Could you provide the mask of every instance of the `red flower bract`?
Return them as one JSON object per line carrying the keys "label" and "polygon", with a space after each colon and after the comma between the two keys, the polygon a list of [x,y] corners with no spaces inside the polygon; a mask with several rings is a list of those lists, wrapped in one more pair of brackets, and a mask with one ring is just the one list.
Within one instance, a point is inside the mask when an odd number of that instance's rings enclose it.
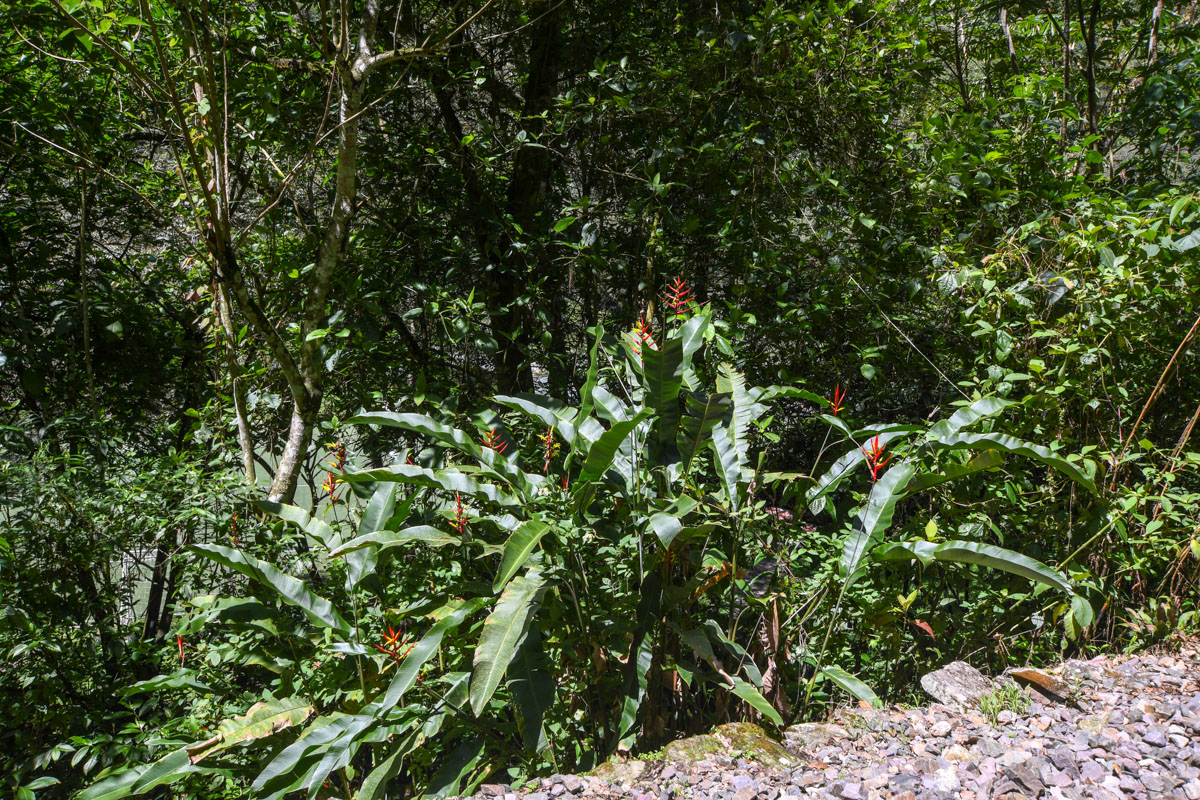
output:
{"label": "red flower bract", "polygon": [[877,481],[880,470],[891,460],[891,456],[881,459],[886,445],[880,442],[879,436],[875,436],[870,443],[870,449],[863,447],[862,451],[866,457],[867,463],[871,471],[872,482]]}

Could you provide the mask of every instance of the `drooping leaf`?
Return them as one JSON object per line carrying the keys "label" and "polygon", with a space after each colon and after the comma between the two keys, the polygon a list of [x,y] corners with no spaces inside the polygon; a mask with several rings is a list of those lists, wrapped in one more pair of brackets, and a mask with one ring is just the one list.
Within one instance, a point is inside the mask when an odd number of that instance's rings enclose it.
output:
{"label": "drooping leaf", "polygon": [[313,518],[304,510],[296,506],[271,502],[264,500],[257,500],[254,504],[264,511],[286,521],[293,523],[318,543],[327,551],[338,545],[340,538],[328,524],[321,520]]}
{"label": "drooping leaf", "polygon": [[192,551],[228,567],[274,590],[283,601],[300,609],[313,623],[333,630],[345,636],[349,635],[351,627],[329,601],[314,594],[304,582],[281,571],[273,565],[255,558],[236,549],[214,544],[192,545]]}
{"label": "drooping leaf", "polygon": [[491,698],[503,677],[531,618],[540,603],[540,597],[545,585],[542,575],[534,569],[525,575],[518,577],[509,582],[490,615],[485,619],[482,632],[474,654],[474,669],[470,689],[470,702],[473,713],[478,716]]}
{"label": "drooping leaf", "polygon": [[651,438],[658,452],[665,454],[675,447],[675,440],[680,418],[679,400],[685,364],[683,352],[683,341],[678,337],[672,337],[665,340],[657,350],[646,347],[642,348],[642,357],[645,392],[643,399],[644,407],[653,411],[655,415]]}
{"label": "drooping leaf", "polygon": [[[811,505],[830,492],[835,490],[842,481],[851,474],[867,458],[862,446],[856,446],[841,457],[817,480],[816,484],[807,491],[806,496],[807,500]],[[917,426],[898,426],[888,429],[882,429],[877,433],[871,434],[869,438],[878,437],[881,445],[886,445],[891,442],[907,436],[919,430]],[[867,441],[856,436],[855,440]]]}
{"label": "drooping leaf", "polygon": [[475,768],[485,751],[484,740],[476,738],[469,738],[461,743],[439,766],[421,797],[442,798],[459,795],[463,779]]}
{"label": "drooping leaf", "polygon": [[1078,465],[1052,453],[1049,449],[1000,433],[960,433],[931,439],[930,444],[937,448],[955,450],[963,449],[978,450],[996,449],[1031,458],[1066,475],[1088,490],[1094,493],[1096,489],[1093,476],[1095,466],[1082,461],[1082,463],[1092,468],[1086,472]]}
{"label": "drooping leaf", "polygon": [[678,443],[685,473],[689,473],[696,453],[710,438],[713,428],[726,417],[732,406],[732,397],[727,393],[716,392],[706,396],[702,403],[689,395],[686,405],[689,413],[681,418],[679,439]]}
{"label": "drooping leaf", "polygon": [[866,702],[877,708],[882,705],[881,700],[871,688],[857,677],[839,667],[827,665],[821,668],[819,674],[821,678],[829,680],[856,698]]}
{"label": "drooping leaf", "polygon": [[778,726],[783,726],[783,720],[779,713],[767,700],[755,686],[743,679],[736,676],[732,678],[734,684],[731,690],[735,695],[748,703]]}
{"label": "drooping leaf", "polygon": [[499,592],[524,565],[544,535],[550,530],[550,526],[538,519],[532,519],[522,523],[510,536],[505,544],[500,566],[493,585],[493,592]]}
{"label": "drooping leaf", "polygon": [[167,689],[176,689],[185,688],[207,693],[212,691],[211,687],[201,680],[196,670],[185,668],[180,668],[168,675],[161,675],[135,683],[119,690],[118,694],[123,697],[127,697],[148,692],[160,692]]}
{"label": "drooping leaf", "polygon": [[397,670],[383,698],[365,709],[377,714],[382,714],[393,708],[400,702],[404,695],[415,683],[421,669],[427,661],[435,655],[446,633],[457,627],[484,604],[483,598],[476,598],[464,602],[434,624],[426,634],[412,649]]}
{"label": "drooping leaf", "polygon": [[526,636],[520,645],[509,667],[507,684],[516,704],[520,716],[522,736],[526,748],[532,752],[543,753],[549,745],[543,721],[544,715],[553,705],[556,687],[547,658],[543,650],[541,636],[536,625],[531,625]]}
{"label": "drooping leaf", "polygon": [[979,472],[997,468],[1004,464],[1004,456],[999,450],[984,450],[977,453],[966,464],[950,464],[939,470],[915,475],[905,490],[906,494],[915,494],[937,485],[970,475]]}
{"label": "drooping leaf", "polygon": [[224,720],[219,724],[215,737],[199,745],[186,748],[190,759],[193,764],[211,755],[236,745],[263,738],[304,722],[314,711],[312,704],[302,698],[286,698],[257,703],[241,716]]}
{"label": "drooping leaf", "polygon": [[431,526],[420,525],[410,527],[400,531],[377,531],[352,539],[331,552],[330,557],[340,557],[368,547],[376,548],[380,555],[390,549],[417,542],[431,547],[439,547],[447,545],[461,545],[461,539]]}
{"label": "drooping leaf", "polygon": [[[390,482],[377,486],[364,510],[357,529],[357,535],[361,536],[385,529],[395,510],[395,504],[399,484]],[[374,572],[377,562],[377,551],[373,546],[354,550],[352,555],[346,555],[347,571],[347,589],[351,591]]]}
{"label": "drooping leaf", "polygon": [[881,546],[872,551],[872,558],[877,561],[918,560],[925,564],[937,561],[975,564],[1015,574],[1035,582],[1044,584],[1068,593],[1074,592],[1071,583],[1054,569],[1035,559],[998,546],[980,542],[950,541],[939,543],[924,541],[890,543]]}
{"label": "drooping leaf", "polygon": [[492,397],[495,402],[521,412],[538,422],[544,426],[553,428],[560,439],[565,442],[570,443],[574,441],[577,433],[574,422],[578,417],[578,410],[553,399],[536,395],[522,393],[514,396],[500,395]]}
{"label": "drooping leaf", "polygon": [[631,419],[616,423],[596,439],[589,449],[579,477],[581,481],[597,480],[607,471],[619,449],[638,425],[652,415],[652,411],[645,409]]}
{"label": "drooping leaf", "polygon": [[505,506],[525,505],[522,501],[502,491],[489,483],[480,483],[456,469],[450,468],[438,470],[431,470],[416,465],[396,464],[385,468],[346,473],[342,478],[348,482],[398,482],[462,494],[474,498]]}
{"label": "drooping leaf", "polygon": [[741,472],[737,459],[737,451],[725,426],[716,426],[712,432],[711,446],[714,456],[714,466],[728,497],[731,510],[735,511],[740,507],[742,499],[741,480]]}
{"label": "drooping leaf", "polygon": [[397,428],[411,432],[421,434],[472,457],[478,459],[482,447],[463,431],[440,423],[422,414],[385,412],[380,411],[361,414],[347,420],[347,424],[370,424]]}
{"label": "drooping leaf", "polygon": [[957,433],[981,419],[993,416],[1000,413],[1014,404],[1008,401],[995,397],[985,397],[965,407],[960,408],[950,417],[937,423],[930,428],[927,434],[927,439],[934,440],[946,437]]}
{"label": "drooping leaf", "polygon": [[873,486],[866,503],[857,516],[853,528],[844,545],[840,567],[847,584],[855,579],[861,562],[865,554],[880,541],[884,533],[891,523],[896,503],[901,498],[903,489],[915,473],[915,467],[911,464],[902,462],[888,469]]}

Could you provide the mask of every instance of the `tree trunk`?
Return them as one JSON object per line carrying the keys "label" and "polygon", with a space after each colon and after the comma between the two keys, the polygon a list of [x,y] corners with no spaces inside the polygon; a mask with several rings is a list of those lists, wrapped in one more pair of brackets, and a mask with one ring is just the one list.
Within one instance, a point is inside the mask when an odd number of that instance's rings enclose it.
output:
{"label": "tree trunk", "polygon": [[82,346],[90,411],[93,419],[98,419],[100,415],[95,382],[91,347],[90,324],[89,289],[90,279],[87,254],[87,232],[89,205],[89,195],[86,179],[83,179],[80,189],[80,212],[77,251],[80,274],[80,298],[82,322]]}
{"label": "tree trunk", "polygon": [[1012,36],[1011,29],[1008,23],[1007,12],[1007,8],[1000,8],[1000,24],[1006,43],[1011,64],[1015,75],[1020,73],[1014,42]]}
{"label": "tree trunk", "polygon": [[256,475],[254,460],[254,447],[247,412],[246,388],[242,378],[236,350],[236,331],[233,324],[229,298],[228,287],[222,282],[213,282],[214,300],[223,333],[224,347],[236,422],[245,478],[249,485],[255,485]]}

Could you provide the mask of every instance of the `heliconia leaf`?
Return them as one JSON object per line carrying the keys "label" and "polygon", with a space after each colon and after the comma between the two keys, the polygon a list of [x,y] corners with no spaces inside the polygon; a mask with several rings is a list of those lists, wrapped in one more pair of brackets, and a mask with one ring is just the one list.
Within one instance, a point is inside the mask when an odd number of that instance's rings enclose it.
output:
{"label": "heliconia leaf", "polygon": [[780,398],[797,398],[811,401],[822,407],[828,408],[831,403],[828,399],[810,391],[790,386],[771,385],[761,388],[761,393],[758,399],[761,403]]}
{"label": "heliconia leaf", "polygon": [[320,752],[349,731],[361,730],[362,720],[358,715],[339,715],[319,718],[310,724],[300,739],[284,748],[273,758],[251,784],[251,789],[256,792],[255,797],[271,781],[296,772],[298,766],[315,752]]}
{"label": "heliconia leaf", "polygon": [[225,720],[219,724],[216,735],[208,741],[186,748],[191,762],[196,763],[207,757],[230,747],[266,737],[304,722],[314,712],[314,707],[306,700],[298,698],[286,698],[257,703],[241,716]]}
{"label": "heliconia leaf", "polygon": [[604,325],[598,323],[595,327],[595,338],[589,354],[589,365],[585,380],[580,390],[580,406],[577,418],[584,419],[589,418],[595,405],[593,393],[598,384],[600,360],[600,353],[605,332]]}
{"label": "heliconia leaf", "polygon": [[486,706],[503,678],[529,622],[540,603],[540,597],[545,585],[542,575],[534,569],[525,575],[518,577],[509,582],[490,615],[485,619],[482,632],[474,654],[474,669],[470,689],[470,703],[473,713],[478,716]]}
{"label": "heliconia leaf", "polygon": [[190,763],[187,748],[180,748],[169,753],[151,764],[139,766],[94,783],[78,795],[76,800],[117,800],[128,796],[141,794],[163,785],[169,784],[199,769]]}
{"label": "heliconia leaf", "polygon": [[934,448],[957,450],[962,449],[979,450],[996,449],[1032,458],[1066,475],[1091,492],[1096,491],[1093,475],[1095,466],[1085,461],[1081,463],[1090,468],[1086,472],[1074,463],[1053,453],[1045,447],[1027,442],[1005,434],[997,433],[960,433],[940,437],[929,441]]}
{"label": "heliconia leaf", "polygon": [[745,469],[748,462],[750,424],[766,411],[766,405],[756,402],[757,390],[752,394],[747,388],[744,376],[727,363],[723,363],[720,367],[716,385],[718,392],[729,394],[732,400],[732,414],[726,429],[736,454],[739,470]]}
{"label": "heliconia leaf", "polygon": [[327,550],[337,546],[340,540],[338,534],[324,521],[311,517],[306,511],[296,506],[276,503],[258,499],[254,504],[264,511],[286,521],[293,523]]}
{"label": "heliconia leaf", "polygon": [[982,418],[995,416],[1014,404],[1008,401],[995,397],[985,397],[959,409],[950,417],[937,423],[930,428],[927,434],[927,439],[933,440],[952,435],[973,424]]}
{"label": "heliconia leaf", "polygon": [[[807,491],[806,499],[810,505],[833,490],[867,458],[862,446],[857,446],[847,452],[841,457],[819,478],[814,486]],[[877,433],[871,433],[870,438],[878,436],[880,443],[884,445],[920,430],[917,426],[896,426],[892,428],[883,428]]]}
{"label": "heliconia leaf", "polygon": [[553,705],[556,688],[548,660],[542,648],[540,631],[532,624],[509,666],[507,685],[516,703],[520,718],[523,741],[527,750],[538,753],[544,752],[549,745],[543,721],[544,715]]}
{"label": "heliconia leaf", "polygon": [[683,529],[682,519],[693,512],[698,505],[696,500],[686,495],[681,495],[665,510],[651,514],[647,521],[650,528],[661,542],[664,547],[669,547],[674,539]]}
{"label": "heliconia leaf", "polygon": [[581,481],[597,480],[607,471],[619,449],[638,425],[654,412],[647,409],[640,412],[631,419],[616,423],[597,438],[587,451],[587,455],[579,477]]}
{"label": "heliconia leaf", "polygon": [[937,561],[975,564],[1015,574],[1035,582],[1044,584],[1068,593],[1074,592],[1071,583],[1055,570],[1035,559],[998,546],[979,542],[951,541],[937,543],[926,541],[888,543],[877,548],[872,553],[872,558],[877,561],[918,560],[925,564]]}
{"label": "heliconia leaf", "polygon": [[397,775],[403,765],[403,759],[421,742],[426,740],[420,728],[416,728],[398,740],[389,756],[377,765],[365,778],[356,796],[356,800],[380,800],[385,796],[388,782]]}
{"label": "heliconia leaf", "polygon": [[714,466],[728,497],[731,510],[735,511],[741,506],[742,494],[740,484],[741,472],[737,459],[736,449],[725,426],[716,426],[712,432],[711,446],[714,454]]}
{"label": "heliconia leaf", "polygon": [[213,544],[192,545],[192,551],[228,567],[274,590],[284,602],[297,607],[315,624],[331,629],[345,636],[349,634],[351,627],[329,601],[316,595],[300,580],[281,571],[273,565],[255,558],[232,548]]}
{"label": "heliconia leaf", "polygon": [[523,566],[544,535],[550,530],[550,526],[540,520],[532,519],[522,523],[509,537],[504,546],[501,564],[493,585],[493,592],[499,592]]}
{"label": "heliconia leaf", "polygon": [[818,673],[820,677],[831,681],[857,699],[864,701],[877,708],[882,705],[880,699],[871,688],[857,677],[837,666],[824,666]]}
{"label": "heliconia leaf", "polygon": [[475,768],[485,751],[484,740],[476,738],[469,738],[456,747],[430,778],[429,783],[421,797],[442,798],[459,795],[463,779]]}
{"label": "heliconia leaf", "polygon": [[613,395],[603,385],[598,385],[593,388],[592,393],[595,409],[599,417],[610,423],[610,425],[625,421],[629,418],[632,412],[627,403]]}
{"label": "heliconia leaf", "polygon": [[997,468],[1004,464],[1004,456],[999,450],[981,450],[965,464],[950,464],[939,470],[927,473],[921,473],[914,476],[905,489],[906,494],[914,494],[940,484],[954,480],[978,472]]}
{"label": "heliconia leaf", "polygon": [[451,492],[456,492],[473,498],[485,500],[504,506],[525,505],[522,501],[507,494],[490,484],[477,482],[457,469],[449,468],[434,471],[416,465],[396,464],[385,468],[347,473],[342,478],[348,482],[398,482]]}
{"label": "heliconia leaf", "polygon": [[432,547],[439,547],[447,545],[462,545],[461,539],[431,526],[420,525],[410,527],[400,531],[377,531],[352,539],[333,551],[330,557],[340,557],[368,547],[377,548],[380,554],[390,549],[415,542]]}
{"label": "heliconia leaf", "polygon": [[380,716],[395,707],[401,700],[406,692],[415,684],[420,670],[428,660],[436,654],[442,640],[447,632],[457,627],[484,604],[484,598],[475,598],[464,602],[434,624],[426,634],[412,649],[397,670],[383,698],[367,706],[364,710]]}
{"label": "heliconia leaf", "polygon": [[397,428],[426,436],[470,456],[478,458],[482,447],[463,431],[438,422],[422,414],[385,412],[380,411],[361,414],[348,420],[346,424],[370,424]]}
{"label": "heliconia leaf", "polygon": [[783,719],[777,710],[772,706],[755,686],[740,677],[732,677],[734,684],[730,689],[734,694],[748,703],[778,726],[783,726]]}
{"label": "heliconia leaf", "polygon": [[682,344],[682,353],[685,365],[690,364],[693,355],[703,344],[710,319],[704,315],[696,315],[684,323],[677,335]]}
{"label": "heliconia leaf", "polygon": [[181,668],[168,675],[161,675],[135,683],[119,690],[118,694],[123,697],[127,697],[148,692],[156,692],[168,689],[186,688],[207,693],[213,690],[199,678],[199,672],[193,669]]}
{"label": "heliconia leaf", "polygon": [[560,439],[565,442],[570,443],[574,441],[577,432],[574,422],[578,417],[578,411],[554,399],[536,395],[523,393],[514,396],[498,395],[492,398],[495,402],[524,413],[544,426],[553,428]]}
{"label": "heliconia leaf", "polygon": [[685,473],[689,473],[696,452],[710,439],[713,428],[726,417],[733,405],[732,396],[727,393],[716,392],[709,395],[702,402],[689,395],[686,405],[689,413],[682,417],[680,424],[679,447]]}
{"label": "heliconia leaf", "polygon": [[904,487],[916,472],[912,464],[902,462],[888,469],[873,486],[866,503],[857,516],[854,526],[844,545],[840,566],[847,585],[855,580],[862,558],[880,539],[891,523],[896,503],[901,498]]}
{"label": "heliconia leaf", "polygon": [[609,748],[614,751],[619,744],[629,742],[633,737],[640,707],[647,691],[655,641],[653,632],[658,623],[661,606],[662,578],[660,570],[651,570],[645,576],[637,609],[636,623],[627,656],[625,660],[621,703],[620,722]]}
{"label": "heliconia leaf", "polygon": [[666,339],[657,350],[646,347],[641,348],[645,391],[643,399],[643,406],[655,412],[651,439],[660,451],[674,447],[680,416],[679,399],[685,365],[682,339],[676,336]]}
{"label": "heliconia leaf", "polygon": [[[360,537],[386,528],[393,514],[399,483],[389,482],[377,486],[364,510],[356,532]],[[353,555],[346,555],[347,571],[347,589],[352,590],[374,572],[377,562],[377,550],[373,547],[355,548]]]}

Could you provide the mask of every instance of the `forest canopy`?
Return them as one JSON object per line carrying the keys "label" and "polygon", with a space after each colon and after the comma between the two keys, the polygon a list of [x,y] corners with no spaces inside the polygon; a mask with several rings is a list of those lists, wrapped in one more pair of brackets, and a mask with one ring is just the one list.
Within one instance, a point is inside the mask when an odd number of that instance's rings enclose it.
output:
{"label": "forest canopy", "polygon": [[1143,648],[1197,628],[1200,381],[1195,376],[1200,202],[1193,148],[1200,133],[1199,6],[1162,0],[681,2],[546,0],[0,0],[0,656],[0,786],[19,797],[229,797],[448,797],[484,783],[589,769],[615,753],[640,753],[733,719],[781,728],[845,702],[911,702],[923,672],[964,657],[989,667]]}

